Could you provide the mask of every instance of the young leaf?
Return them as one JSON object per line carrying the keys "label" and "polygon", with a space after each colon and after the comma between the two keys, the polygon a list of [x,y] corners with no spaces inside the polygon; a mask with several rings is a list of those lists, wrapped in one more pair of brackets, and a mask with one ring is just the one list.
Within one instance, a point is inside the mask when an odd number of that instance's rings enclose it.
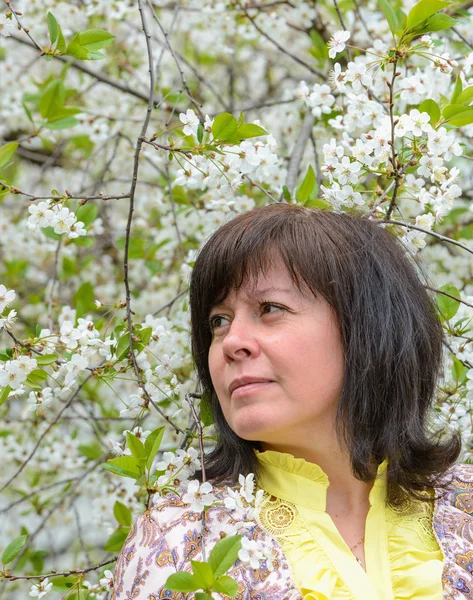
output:
{"label": "young leaf", "polygon": [[104,544],[104,549],[109,552],[119,552],[121,549],[127,537],[130,527],[121,527],[114,531]]}
{"label": "young leaf", "polygon": [[58,35],[57,40],[56,49],[61,55],[65,53],[67,45],[66,44],[64,36],[60,25],[57,22],[57,27]]}
{"label": "young leaf", "polygon": [[203,394],[200,404],[200,418],[204,426],[208,426],[213,425],[214,421],[210,400],[207,394]]}
{"label": "young leaf", "polygon": [[456,127],[459,127],[473,123],[473,109],[470,109],[457,114],[448,120],[449,124]]}
{"label": "young leaf", "polygon": [[250,138],[255,137],[268,135],[267,131],[261,127],[255,124],[243,124],[236,130],[236,136],[241,140]]}
{"label": "young leaf", "polygon": [[440,14],[436,14],[429,18],[426,23],[426,31],[430,32],[434,32],[450,28],[457,24],[457,20],[445,14],[441,13]]}
{"label": "young leaf", "polygon": [[200,145],[201,142],[202,144],[204,131],[202,124],[200,122],[197,129],[197,139]]}
{"label": "young leaf", "polygon": [[210,554],[208,562],[211,567],[215,577],[219,577],[222,575],[234,564],[238,557],[238,553],[241,548],[241,536],[237,535],[238,536],[229,536],[224,538],[215,545]]}
{"label": "young leaf", "polygon": [[411,9],[407,17],[407,27],[411,30],[433,15],[451,4],[451,2],[443,0],[421,0]]}
{"label": "young leaf", "polygon": [[386,0],[378,0],[381,9],[389,25],[391,31],[394,36],[399,29],[400,29],[400,25],[397,17],[390,3]]}
{"label": "young leaf", "polygon": [[3,389],[0,393],[0,406],[5,403],[11,391],[11,387],[8,385],[3,388]]}
{"label": "young leaf", "polygon": [[0,147],[0,167],[5,166],[10,160],[14,154],[19,145],[19,142],[10,142]]}
{"label": "young leaf", "polygon": [[466,375],[469,369],[455,356],[453,355],[452,373],[455,379],[457,380],[459,384],[463,384],[466,380]]}
{"label": "young leaf", "polygon": [[90,51],[96,51],[104,48],[110,44],[116,37],[105,30],[99,29],[90,29],[78,33],[77,36],[78,43],[84,48]]}
{"label": "young leaf", "polygon": [[109,460],[101,466],[107,470],[118,475],[131,478],[136,480],[140,477],[142,473],[135,458],[130,456],[121,456]]}
{"label": "young leaf", "polygon": [[128,331],[119,338],[117,346],[115,352],[118,362],[122,360],[128,355],[130,346],[130,337]]}
{"label": "young leaf", "polygon": [[36,360],[38,365],[45,366],[43,365],[48,365],[54,363],[58,359],[58,355],[56,354],[46,354],[44,355],[35,355]]}
{"label": "young leaf", "polygon": [[185,592],[191,592],[195,591],[199,589],[199,587],[196,583],[195,579],[193,575],[187,572],[182,571],[173,574],[168,577],[164,585],[164,589],[169,589],[174,591]]}
{"label": "young leaf", "polygon": [[238,593],[238,585],[236,581],[232,577],[224,575],[215,580],[213,588],[216,592],[227,595],[231,597],[235,597]]}
{"label": "young leaf", "polygon": [[39,105],[39,110],[42,117],[46,119],[53,117],[58,110],[64,106],[65,100],[65,90],[64,85],[61,79],[55,79],[46,86],[40,98]]}
{"label": "young leaf", "polygon": [[132,515],[131,511],[127,506],[120,502],[116,501],[113,509],[114,515],[119,524],[125,526],[131,526],[132,522]]}
{"label": "young leaf", "polygon": [[4,551],[2,555],[2,563],[5,565],[9,563],[14,560],[24,546],[26,542],[28,535],[21,535],[16,538],[11,542],[7,546]]}
{"label": "young leaf", "polygon": [[139,440],[136,436],[129,432],[127,432],[126,437],[127,445],[131,452],[133,457],[139,460],[146,457],[146,454],[144,446],[140,439]]}
{"label": "young leaf", "polygon": [[466,105],[470,103],[473,98],[473,86],[468,86],[470,87],[465,88],[459,95],[456,100],[457,104],[461,104]]}
{"label": "young leaf", "polygon": [[456,287],[450,284],[447,284],[438,289],[450,295],[439,293],[436,294],[437,304],[440,312],[440,316],[443,321],[448,321],[456,314],[459,308],[460,304],[459,300],[454,299],[456,298],[460,298],[460,292]]}
{"label": "young leaf", "polygon": [[55,18],[51,12],[48,12],[47,17],[47,22],[48,28],[51,44],[52,45],[56,42],[58,34],[58,29],[57,22]]}
{"label": "young leaf", "polygon": [[433,99],[427,99],[422,102],[418,108],[419,112],[425,112],[429,114],[430,118],[430,124],[434,126],[439,120],[441,115],[439,106]]}
{"label": "young leaf", "polygon": [[282,188],[283,196],[285,200],[285,201],[290,203],[292,201],[291,196],[291,194],[287,186],[285,184]]}
{"label": "young leaf", "polygon": [[87,204],[80,206],[76,213],[77,221],[83,222],[85,227],[89,226],[96,218],[98,214],[99,210],[98,206],[93,203],[87,203]]}
{"label": "young leaf", "polygon": [[215,117],[212,127],[212,133],[214,140],[218,140],[225,141],[229,139],[233,138],[238,128],[237,122],[235,118],[229,113],[221,113]]}
{"label": "young leaf", "polygon": [[442,115],[445,119],[449,119],[454,116],[464,112],[466,111],[473,110],[468,107],[464,105],[458,104],[448,104],[448,105],[444,107],[442,111]]}
{"label": "young leaf", "polygon": [[450,100],[450,104],[455,104],[458,97],[461,93],[463,89],[462,81],[460,77],[461,76],[457,76],[456,82]]}
{"label": "young leaf", "polygon": [[146,440],[145,445],[145,450],[147,458],[146,463],[146,467],[149,471],[151,468],[155,457],[160,447],[164,433],[165,427],[163,426],[154,431],[150,434]]}
{"label": "young leaf", "polygon": [[309,165],[307,172],[300,186],[296,192],[296,200],[302,203],[308,199],[314,190],[317,184],[316,179],[315,173],[312,165]]}
{"label": "young leaf", "polygon": [[214,581],[214,577],[211,566],[207,562],[203,562],[191,560],[192,569],[194,574],[195,581],[199,588],[206,590],[212,588]]}

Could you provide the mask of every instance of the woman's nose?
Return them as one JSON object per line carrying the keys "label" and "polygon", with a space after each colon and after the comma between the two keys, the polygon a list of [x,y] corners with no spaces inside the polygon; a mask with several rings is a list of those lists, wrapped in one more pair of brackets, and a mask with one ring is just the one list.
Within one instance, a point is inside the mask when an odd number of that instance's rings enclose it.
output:
{"label": "woman's nose", "polygon": [[256,357],[260,351],[260,346],[256,337],[255,324],[246,319],[234,318],[227,333],[224,338],[222,345],[223,351],[229,362],[250,357]]}

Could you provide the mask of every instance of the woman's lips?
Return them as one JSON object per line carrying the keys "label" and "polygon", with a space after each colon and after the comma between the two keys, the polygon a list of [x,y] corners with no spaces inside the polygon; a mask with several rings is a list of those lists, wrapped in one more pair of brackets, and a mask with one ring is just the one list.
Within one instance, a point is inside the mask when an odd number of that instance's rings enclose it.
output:
{"label": "woman's lips", "polygon": [[231,396],[232,398],[244,396],[253,394],[261,391],[270,386],[274,382],[268,381],[262,382],[254,382],[242,385],[233,390]]}

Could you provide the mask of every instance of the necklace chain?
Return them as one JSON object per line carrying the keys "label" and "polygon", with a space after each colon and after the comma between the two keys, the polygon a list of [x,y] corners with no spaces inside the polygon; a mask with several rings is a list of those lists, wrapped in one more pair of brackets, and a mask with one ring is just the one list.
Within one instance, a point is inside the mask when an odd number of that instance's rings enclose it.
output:
{"label": "necklace chain", "polygon": [[350,551],[352,551],[358,547],[364,540],[365,539],[363,535],[363,538],[356,544],[352,547],[351,546]]}

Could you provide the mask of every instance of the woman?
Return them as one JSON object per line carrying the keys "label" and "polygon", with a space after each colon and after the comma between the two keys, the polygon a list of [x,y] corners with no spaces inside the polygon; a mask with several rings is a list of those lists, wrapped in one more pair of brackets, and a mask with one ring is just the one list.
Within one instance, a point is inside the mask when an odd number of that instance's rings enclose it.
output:
{"label": "woman", "polygon": [[[213,483],[237,484],[239,474],[255,473],[257,485],[264,491],[257,522],[247,536],[261,545],[268,560],[255,570],[237,563],[229,573],[238,581],[240,598],[344,600],[473,598],[473,466],[454,464],[460,452],[459,435],[441,441],[426,427],[442,358],[442,329],[433,304],[401,246],[389,232],[363,217],[280,204],[252,210],[223,225],[207,242],[196,261],[191,282],[192,349],[202,389],[210,399],[219,441],[205,460],[206,477]],[[174,570],[190,570],[189,560],[202,560],[200,530],[195,527],[197,517],[180,498],[160,499],[131,531],[116,570],[115,598],[181,598],[194,596],[167,590],[163,584]],[[213,507],[207,511],[205,543],[210,549],[217,540],[215,522],[233,529],[231,511]]]}

